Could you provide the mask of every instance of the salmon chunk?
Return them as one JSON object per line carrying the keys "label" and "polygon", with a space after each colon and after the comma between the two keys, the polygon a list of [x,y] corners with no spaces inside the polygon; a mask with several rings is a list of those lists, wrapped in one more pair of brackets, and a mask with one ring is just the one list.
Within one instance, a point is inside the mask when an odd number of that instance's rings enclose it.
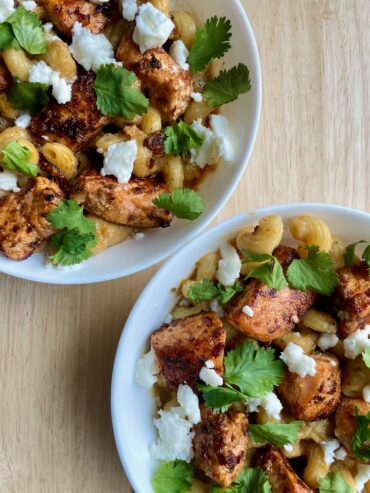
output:
{"label": "salmon chunk", "polygon": [[180,384],[188,384],[196,390],[199,374],[206,361],[210,360],[214,362],[216,372],[223,376],[223,364],[226,333],[218,316],[213,312],[204,312],[184,318],[176,320],[154,332],[151,337],[151,344],[159,363],[160,374],[169,390],[176,391]]}
{"label": "salmon chunk", "polygon": [[339,405],[337,408],[335,416],[335,434],[340,443],[344,446],[349,454],[351,454],[351,441],[353,436],[356,431],[355,411],[357,407],[359,411],[359,415],[365,415],[370,412],[370,403],[367,403],[361,399],[356,398],[342,397]]}
{"label": "salmon chunk", "polygon": [[163,192],[167,191],[166,185],[158,182],[155,178],[147,178],[143,179],[133,178],[126,184],[122,184],[117,182],[116,178],[108,176],[104,177],[99,175],[92,170],[81,175],[76,182],[71,197],[74,200],[84,207],[88,212],[100,218],[112,223],[127,226],[145,228],[168,227],[174,217],[170,212],[159,208],[153,204],[153,200]]}
{"label": "salmon chunk", "polygon": [[47,214],[53,210],[64,199],[64,194],[58,185],[52,181],[43,177],[39,176],[29,181],[26,187],[18,193],[11,193],[6,195],[0,199],[0,249],[9,258],[15,260],[23,260],[29,257],[41,243],[50,237],[56,232],[47,219]]}
{"label": "salmon chunk", "polygon": [[231,485],[239,475],[244,466],[248,445],[247,429],[248,425],[248,420],[245,414],[231,410],[226,413],[217,413],[207,408],[203,405],[201,409],[201,422],[195,428],[195,435],[193,440],[194,460],[194,465],[204,473],[208,477],[222,487],[227,487]]}

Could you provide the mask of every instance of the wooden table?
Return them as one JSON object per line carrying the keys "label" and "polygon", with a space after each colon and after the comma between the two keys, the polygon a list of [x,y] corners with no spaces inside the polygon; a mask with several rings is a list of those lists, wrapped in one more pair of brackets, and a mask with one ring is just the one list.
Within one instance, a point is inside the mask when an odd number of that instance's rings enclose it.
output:
{"label": "wooden table", "polygon": [[[0,275],[0,441],[0,492],[5,493],[131,493],[117,455],[110,423],[110,383],[113,358],[122,327],[135,300],[158,267],[128,278],[104,284],[78,287],[43,286]],[[258,41],[263,71],[264,89],[263,113],[256,146],[248,169],[237,191],[217,220],[260,206],[295,201],[317,201],[340,204],[370,210],[369,122],[370,118],[370,2],[366,0],[243,0]]]}

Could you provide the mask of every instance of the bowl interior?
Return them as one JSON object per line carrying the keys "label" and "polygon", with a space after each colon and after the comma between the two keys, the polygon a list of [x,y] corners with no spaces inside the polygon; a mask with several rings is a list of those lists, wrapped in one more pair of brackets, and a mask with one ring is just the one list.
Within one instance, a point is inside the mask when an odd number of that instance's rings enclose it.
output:
{"label": "bowl interior", "polygon": [[[136,493],[152,493],[151,478],[157,464],[150,458],[149,447],[156,438],[153,422],[154,404],[153,399],[148,391],[134,383],[134,371],[136,363],[147,347],[150,334],[162,324],[165,317],[171,310],[177,298],[171,289],[178,286],[181,280],[188,277],[194,268],[195,262],[204,254],[217,249],[221,241],[233,237],[238,230],[245,225],[257,223],[260,217],[272,214],[280,214],[285,221],[300,214],[309,214],[316,215],[328,223],[334,235],[340,237],[346,244],[361,239],[370,240],[370,214],[334,206],[309,204],[301,205],[292,204],[262,209],[250,214],[236,217],[219,224],[196,238],[165,264],[153,278],[141,295],[134,307],[127,322],[118,347],[114,367],[112,385],[112,418],[116,442],[120,457],[130,481]],[[284,238],[284,244],[293,243],[290,235],[286,232]]]}
{"label": "bowl interior", "polygon": [[259,59],[253,33],[243,9],[238,0],[229,0],[225,11],[225,0],[175,0],[173,3],[174,9],[182,9],[196,13],[196,17],[203,20],[214,15],[226,16],[232,21],[232,48],[223,60],[226,68],[230,68],[241,61],[249,66],[252,84],[252,91],[240,97],[238,101],[226,106],[224,113],[229,119],[235,134],[235,140],[238,145],[236,158],[233,164],[221,163],[216,172],[210,175],[199,189],[205,203],[205,212],[197,222],[175,220],[171,228],[146,233],[145,238],[141,240],[131,240],[111,248],[99,255],[90,259],[78,267],[65,271],[44,268],[44,255],[36,254],[24,262],[11,261],[0,253],[0,271],[18,277],[41,282],[65,284],[93,283],[117,278],[129,275],[144,269],[166,258],[207,225],[224,205],[237,185],[246,166],[253,147],[259,121],[261,101],[261,81]]}

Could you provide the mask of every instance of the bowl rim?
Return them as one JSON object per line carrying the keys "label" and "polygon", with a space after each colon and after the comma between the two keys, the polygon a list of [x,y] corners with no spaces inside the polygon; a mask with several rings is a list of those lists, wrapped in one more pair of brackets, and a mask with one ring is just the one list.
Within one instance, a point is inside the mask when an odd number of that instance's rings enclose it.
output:
{"label": "bowl rim", "polygon": [[26,268],[22,273],[18,272],[14,272],[12,261],[7,262],[0,268],[0,272],[24,280],[56,285],[76,285],[93,284],[110,281],[129,276],[140,272],[155,265],[171,256],[179,249],[206,228],[214,219],[225,206],[235,191],[246,169],[255,145],[257,135],[261,117],[262,97],[262,79],[261,64],[255,36],[246,11],[242,5],[240,0],[232,0],[243,22],[249,43],[251,54],[255,68],[255,116],[253,120],[252,130],[249,137],[249,142],[237,167],[233,178],[228,188],[225,189],[225,193],[221,196],[219,202],[206,214],[202,216],[196,221],[191,229],[183,234],[179,235],[179,239],[174,241],[168,247],[154,255],[146,257],[139,263],[118,268],[115,272],[105,273],[97,275],[93,273],[80,276],[77,270],[73,278],[63,277],[60,272],[55,271],[55,279],[45,279],[42,273],[29,273]]}
{"label": "bowl rim", "polygon": [[267,206],[251,210],[239,215],[231,217],[211,227],[195,237],[182,249],[165,262],[154,275],[145,287],[136,300],[125,323],[118,343],[113,366],[111,385],[111,415],[113,432],[116,445],[120,460],[129,482],[134,491],[139,492],[140,490],[137,484],[136,478],[128,466],[124,444],[125,440],[120,422],[119,415],[122,408],[119,404],[119,400],[115,397],[119,392],[120,378],[119,367],[124,359],[126,348],[126,340],[133,329],[135,321],[139,315],[143,301],[146,297],[146,293],[171,271],[172,268],[184,254],[184,249],[191,249],[194,245],[207,237],[215,234],[228,235],[233,225],[238,223],[242,219],[250,219],[254,216],[261,216],[275,214],[282,214],[286,211],[297,208],[301,211],[307,209],[312,214],[314,213],[313,209],[325,209],[329,212],[341,213],[342,212],[354,214],[364,220],[370,221],[370,213],[354,208],[339,205],[314,202],[293,202]]}

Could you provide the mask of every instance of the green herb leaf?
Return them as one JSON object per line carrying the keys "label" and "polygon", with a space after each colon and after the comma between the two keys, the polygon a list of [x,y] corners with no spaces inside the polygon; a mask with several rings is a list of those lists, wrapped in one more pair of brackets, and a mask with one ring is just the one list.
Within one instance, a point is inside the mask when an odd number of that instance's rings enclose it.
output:
{"label": "green herb leaf", "polygon": [[9,101],[16,109],[25,110],[29,112],[32,115],[36,114],[41,108],[49,102],[49,98],[47,94],[48,85],[39,83],[21,82],[17,79],[13,79],[13,85],[9,93]]}
{"label": "green herb leaf", "polygon": [[36,176],[39,170],[38,166],[30,162],[31,156],[31,152],[28,148],[23,146],[14,140],[9,143],[5,148],[1,150],[2,154],[2,163],[7,169],[30,176]]}
{"label": "green herb leaf", "polygon": [[207,279],[203,279],[203,280],[192,285],[190,287],[187,295],[188,299],[194,303],[197,303],[205,301],[211,301],[217,298],[220,303],[224,304],[228,302],[237,292],[240,292],[244,289],[240,282],[237,281],[233,286],[224,286],[219,283],[216,286],[211,280]]}
{"label": "green herb leaf", "polygon": [[100,112],[104,115],[112,117],[116,117],[121,116],[131,121],[135,116],[145,114],[148,108],[149,102],[142,92],[133,87],[137,79],[135,74],[121,67],[118,67],[113,64],[100,66],[94,85],[97,98],[97,106]]}
{"label": "green herb leaf", "polygon": [[267,476],[263,470],[257,467],[254,468],[244,468],[243,470],[233,485],[227,488],[222,488],[214,486],[211,488],[210,493],[271,493],[271,486]]}
{"label": "green herb leaf", "polygon": [[261,264],[250,271],[246,277],[246,279],[255,278],[267,285],[271,289],[275,289],[280,290],[286,288],[288,284],[285,278],[282,267],[276,258],[268,254],[257,254],[249,251],[243,250],[243,263],[250,262],[260,262]]}
{"label": "green herb leaf", "polygon": [[319,493],[353,493],[352,487],[345,481],[340,472],[336,471],[337,472],[332,472],[328,474],[323,478],[318,478],[319,488]]}
{"label": "green herb leaf", "polygon": [[67,229],[54,235],[51,239],[51,244],[56,251],[50,258],[54,264],[67,267],[78,264],[87,259],[91,256],[91,251],[97,243],[97,239],[96,234],[92,233],[84,234],[79,231],[77,227],[73,229]]}
{"label": "green herb leaf", "polygon": [[204,208],[203,200],[198,193],[190,189],[185,188],[183,189],[176,189],[169,193],[165,192],[160,194],[158,198],[154,199],[153,203],[159,208],[165,209],[173,212],[175,216],[181,219],[194,220],[198,219],[203,212]]}
{"label": "green herb leaf", "polygon": [[25,49],[29,53],[35,55],[45,53],[48,45],[45,33],[42,27],[42,24],[35,13],[26,10],[21,6],[8,18],[6,19],[6,23],[11,24],[14,35],[20,46]]}
{"label": "green herb leaf", "polygon": [[360,415],[358,406],[355,409],[356,430],[352,438],[351,443],[351,449],[354,456],[366,462],[370,460],[370,411],[365,415]]}
{"label": "green herb leaf", "polygon": [[181,155],[183,159],[186,159],[191,149],[199,148],[202,145],[204,138],[190,126],[182,121],[165,129],[165,134],[166,138],[164,144],[165,154],[170,155],[177,156]]}
{"label": "green herb leaf", "polygon": [[211,60],[223,57],[226,52],[232,47],[229,41],[231,37],[231,22],[224,17],[220,18],[214,16],[206,21],[205,23],[197,29],[194,43],[191,49],[187,60],[190,66],[192,73],[198,72],[206,68]]}
{"label": "green herb leaf", "polygon": [[202,93],[212,107],[217,107],[235,100],[242,94],[249,92],[251,89],[251,84],[248,67],[244,64],[240,64],[227,71],[221,71],[218,77],[207,82]]}
{"label": "green herb leaf", "polygon": [[5,22],[1,24],[0,25],[0,51],[3,51],[8,48],[20,49],[20,46],[14,35],[13,29],[12,29],[11,25]]}
{"label": "green herb leaf", "polygon": [[369,369],[370,367],[370,347],[367,347],[363,353],[362,354],[363,360],[365,364]]}
{"label": "green herb leaf", "polygon": [[350,266],[354,263],[356,247],[361,244],[367,244],[367,246],[364,251],[362,256],[362,260],[364,260],[370,267],[370,245],[368,241],[362,240],[358,241],[358,242],[351,244],[346,247],[346,250],[343,257],[345,265]]}
{"label": "green herb leaf", "polygon": [[248,398],[248,396],[230,387],[214,387],[202,384],[198,386],[199,390],[201,391],[207,407],[213,409],[217,412],[227,412],[231,405],[237,402],[245,402]]}
{"label": "green herb leaf", "polygon": [[255,443],[263,443],[267,441],[276,447],[281,447],[287,444],[294,444],[298,437],[298,433],[303,423],[302,421],[295,421],[285,424],[274,423],[256,424],[249,424],[249,434]]}
{"label": "green herb leaf", "polygon": [[192,465],[180,460],[163,462],[154,474],[153,481],[153,488],[155,493],[186,493],[191,490],[194,473]]}
{"label": "green herb leaf", "polygon": [[217,287],[219,291],[218,299],[221,304],[225,304],[229,302],[236,293],[239,293],[243,291],[243,285],[238,281],[236,281],[233,286],[225,286],[219,283],[218,283]]}
{"label": "green herb leaf", "polygon": [[294,260],[288,268],[287,273],[288,280],[292,287],[305,291],[312,290],[318,293],[329,297],[339,283],[339,279],[334,267],[334,262],[331,256],[326,252],[320,252],[319,247],[315,246],[307,246],[308,254],[307,259]]}
{"label": "green herb leaf", "polygon": [[78,205],[74,200],[64,200],[54,209],[47,216],[48,220],[54,228],[59,229],[66,228],[72,230],[76,229],[83,234],[96,233],[96,226],[94,221],[85,217],[83,213],[83,208]]}

